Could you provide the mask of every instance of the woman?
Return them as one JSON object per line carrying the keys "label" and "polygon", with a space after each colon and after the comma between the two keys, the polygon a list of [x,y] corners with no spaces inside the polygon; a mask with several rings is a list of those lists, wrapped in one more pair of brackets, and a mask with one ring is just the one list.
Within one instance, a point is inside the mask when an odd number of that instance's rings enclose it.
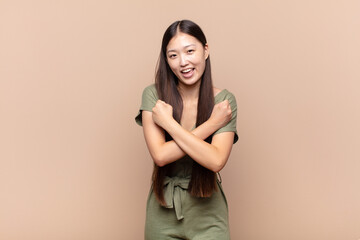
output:
{"label": "woman", "polygon": [[220,240],[230,239],[228,224],[228,212],[226,199],[216,174],[223,168],[227,161],[233,145],[237,140],[236,123],[236,102],[234,97],[229,91],[216,88],[212,85],[209,51],[209,47],[202,31],[199,26],[188,20],[177,21],[170,25],[164,34],[155,80],[155,84],[145,88],[139,113],[136,118],[136,122],[143,127],[145,140],[151,156],[154,162],[153,181],[152,187],[148,197],[145,230],[145,240],[180,239],[213,239]]}

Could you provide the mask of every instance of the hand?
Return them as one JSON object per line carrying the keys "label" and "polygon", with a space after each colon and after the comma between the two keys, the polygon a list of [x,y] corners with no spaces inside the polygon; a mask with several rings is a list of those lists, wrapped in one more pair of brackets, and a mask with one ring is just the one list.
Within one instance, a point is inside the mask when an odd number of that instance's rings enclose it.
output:
{"label": "hand", "polygon": [[231,119],[232,117],[232,113],[230,105],[228,100],[225,100],[219,103],[214,106],[213,110],[209,119],[211,121],[220,128],[225,126]]}
{"label": "hand", "polygon": [[166,128],[166,124],[173,120],[173,110],[172,106],[168,104],[161,100],[158,100],[156,104],[152,110],[152,117],[154,122],[158,125],[164,129]]}

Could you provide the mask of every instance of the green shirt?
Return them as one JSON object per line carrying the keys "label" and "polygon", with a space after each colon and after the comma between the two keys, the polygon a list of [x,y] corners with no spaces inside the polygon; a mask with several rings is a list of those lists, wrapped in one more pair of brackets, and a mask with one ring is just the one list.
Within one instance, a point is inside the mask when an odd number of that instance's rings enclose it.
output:
{"label": "green shirt", "polygon": [[[214,134],[225,132],[235,132],[234,139],[234,143],[236,143],[238,139],[237,128],[236,130],[237,111],[237,107],[236,100],[233,94],[225,89],[217,94],[214,98],[215,104],[219,103],[225,100],[228,100],[232,111],[232,117],[227,125],[217,130]],[[143,110],[152,112],[152,109],[155,105],[158,99],[158,95],[154,83],[144,89],[142,96],[142,100],[139,112],[135,118],[136,123],[142,127],[142,119],[141,114]]]}

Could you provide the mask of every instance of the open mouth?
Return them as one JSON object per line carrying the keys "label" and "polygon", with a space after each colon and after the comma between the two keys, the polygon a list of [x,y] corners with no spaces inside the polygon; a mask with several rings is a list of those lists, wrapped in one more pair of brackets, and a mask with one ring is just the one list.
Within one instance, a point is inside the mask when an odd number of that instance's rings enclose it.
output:
{"label": "open mouth", "polygon": [[192,76],[194,72],[194,68],[189,68],[181,71],[182,75],[186,78],[188,78],[192,77]]}

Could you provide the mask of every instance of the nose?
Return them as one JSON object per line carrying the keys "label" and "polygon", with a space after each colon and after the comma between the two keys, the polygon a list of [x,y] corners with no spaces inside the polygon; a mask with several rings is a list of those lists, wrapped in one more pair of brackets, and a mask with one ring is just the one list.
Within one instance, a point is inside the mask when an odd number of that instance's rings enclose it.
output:
{"label": "nose", "polygon": [[187,65],[188,64],[188,60],[186,56],[182,55],[180,55],[180,66],[183,67]]}

